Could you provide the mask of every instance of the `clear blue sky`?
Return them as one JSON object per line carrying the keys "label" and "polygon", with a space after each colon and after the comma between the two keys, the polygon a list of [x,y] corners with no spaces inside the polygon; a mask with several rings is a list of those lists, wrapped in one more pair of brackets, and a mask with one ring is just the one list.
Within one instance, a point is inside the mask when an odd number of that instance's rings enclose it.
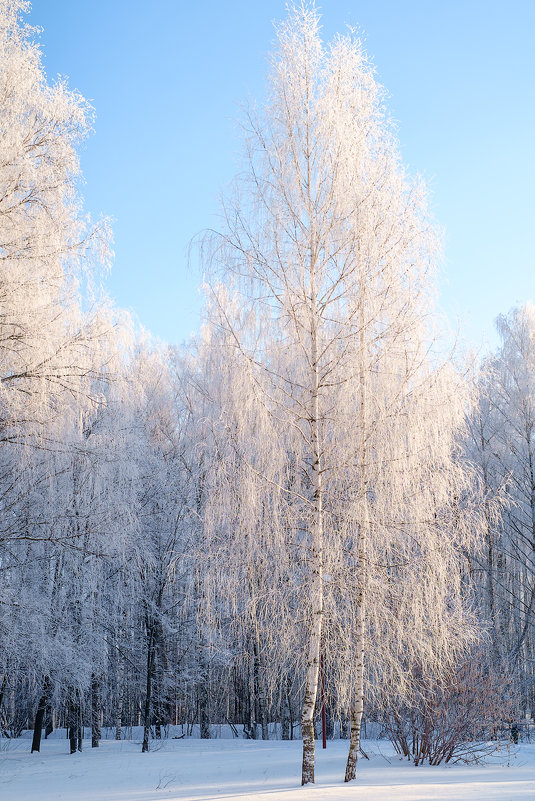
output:
{"label": "clear blue sky", "polygon": [[[249,97],[263,99],[267,56],[274,42],[272,21],[285,16],[284,0],[200,0],[196,3],[179,0],[34,0],[29,21],[44,28],[41,38],[48,77],[63,75],[96,107],[95,132],[81,153],[86,207],[93,215],[106,214],[113,218],[116,260],[106,288],[118,305],[133,310],[143,325],[164,340],[180,342],[198,328],[200,300],[197,288],[201,278],[193,265],[188,269],[187,249],[191,237],[203,228],[217,226],[218,197],[239,167],[239,140],[236,127],[240,103]],[[494,345],[493,318],[513,305],[535,297],[535,95],[535,0],[326,0],[321,5],[326,39],[349,23],[361,27],[380,79],[390,93],[390,111],[398,123],[404,163],[423,174],[431,188],[433,212],[446,231],[446,259],[442,271],[440,302],[454,325],[459,314],[463,336],[476,347],[485,341]]]}

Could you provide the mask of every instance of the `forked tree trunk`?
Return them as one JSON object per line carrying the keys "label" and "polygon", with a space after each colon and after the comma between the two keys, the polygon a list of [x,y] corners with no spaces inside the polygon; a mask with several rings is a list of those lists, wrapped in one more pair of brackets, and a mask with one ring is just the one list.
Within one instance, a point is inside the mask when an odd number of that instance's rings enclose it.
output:
{"label": "forked tree trunk", "polygon": [[43,686],[42,695],[39,701],[35,718],[33,735],[31,753],[40,751],[40,747],[43,724],[51,690],[50,679],[47,675],[44,680]]}

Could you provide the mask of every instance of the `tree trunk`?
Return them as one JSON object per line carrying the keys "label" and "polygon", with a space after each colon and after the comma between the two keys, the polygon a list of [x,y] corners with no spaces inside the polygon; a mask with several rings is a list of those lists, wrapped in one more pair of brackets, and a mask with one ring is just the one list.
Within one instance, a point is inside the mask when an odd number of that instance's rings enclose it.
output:
{"label": "tree trunk", "polygon": [[328,741],[334,739],[335,733],[335,721],[332,714],[332,711],[328,705],[326,708],[326,737]]}
{"label": "tree trunk", "polygon": [[119,742],[122,738],[122,689],[119,696],[116,700],[115,719],[115,740]]}
{"label": "tree trunk", "polygon": [[294,711],[292,703],[291,693],[292,689],[292,683],[288,678],[287,685],[287,699],[289,715],[290,733],[290,740],[294,740]]}
{"label": "tree trunk", "polygon": [[39,701],[35,718],[33,735],[31,753],[40,751],[40,747],[43,723],[49,699],[51,686],[50,683],[50,677],[45,677],[42,691],[42,695]]}
{"label": "tree trunk", "polygon": [[316,611],[314,615],[314,623],[309,642],[308,657],[308,665],[306,677],[305,690],[301,722],[303,747],[302,774],[302,785],[314,782],[315,746],[314,717],[319,669],[319,653],[321,634],[321,615]]}
{"label": "tree trunk", "polygon": [[148,642],[147,647],[146,691],[143,719],[143,723],[144,731],[143,736],[142,753],[149,752],[150,726],[152,688],[154,665],[154,624],[151,620],[147,625]]}
{"label": "tree trunk", "polygon": [[257,625],[255,620],[254,624],[253,659],[253,681],[255,701],[255,708],[257,711],[255,715],[255,724],[260,721],[262,740],[269,740],[269,731],[267,719],[267,705],[265,695],[263,691],[263,685],[261,671],[261,666],[259,652],[259,639]]}
{"label": "tree trunk", "polygon": [[0,687],[0,712],[2,707],[5,691],[7,684],[7,673],[3,673],[2,683]]}
{"label": "tree trunk", "polygon": [[45,718],[46,722],[45,729],[45,739],[47,739],[54,730],[54,717],[52,707],[49,701],[46,708],[46,714]]}
{"label": "tree trunk", "polygon": [[74,754],[77,750],[81,752],[83,739],[81,712],[81,702],[78,691],[75,691],[70,694],[68,706],[68,735],[70,743],[70,754]]}
{"label": "tree trunk", "polygon": [[70,746],[70,753],[71,755],[76,753],[77,747],[76,727],[73,721],[74,712],[72,709],[69,713],[69,717],[71,721],[69,725],[68,730]]}
{"label": "tree trunk", "polygon": [[325,701],[325,675],[324,656],[323,647],[320,654],[321,690],[321,715],[322,737],[322,746],[324,750],[326,748],[327,730],[326,704]]}
{"label": "tree trunk", "polygon": [[210,739],[211,735],[209,715],[208,677],[206,667],[204,665],[201,676],[201,680],[198,691],[199,722],[200,728],[200,739]]}
{"label": "tree trunk", "polygon": [[367,431],[368,397],[366,362],[365,316],[364,311],[365,295],[361,297],[360,320],[360,356],[359,375],[360,397],[359,428],[360,441],[359,445],[360,453],[359,480],[362,505],[357,554],[358,587],[357,598],[355,644],[356,674],[356,683],[351,713],[350,744],[344,781],[348,782],[356,778],[356,769],[360,746],[360,732],[363,712],[364,690],[364,653],[365,619],[364,601],[367,582],[367,542],[369,519],[367,503],[368,483],[366,436]]}
{"label": "tree trunk", "polygon": [[100,685],[97,677],[93,674],[91,684],[91,728],[92,748],[99,747],[99,743],[101,736],[100,724],[101,714],[101,706]]}
{"label": "tree trunk", "polygon": [[[168,693],[165,690],[165,673],[169,667],[165,643],[164,633],[161,621],[158,621],[156,626],[155,643],[155,664],[154,668],[155,686],[153,692],[154,696],[155,724],[155,734],[157,739],[162,739],[162,731],[170,720],[169,703]],[[159,609],[161,606],[161,594],[159,600]]]}
{"label": "tree trunk", "polygon": [[281,690],[281,739],[287,741],[290,739],[290,713],[288,691],[285,682]]}
{"label": "tree trunk", "polygon": [[356,778],[356,769],[360,747],[361,735],[361,725],[363,713],[364,693],[364,614],[362,594],[361,593],[357,609],[357,620],[356,633],[357,641],[356,645],[357,673],[356,679],[355,696],[351,716],[350,739],[350,744],[346,767],[345,777],[344,781],[348,782]]}
{"label": "tree trunk", "polygon": [[[313,511],[311,545],[311,603],[312,619],[308,642],[307,666],[301,723],[303,747],[302,770],[302,785],[314,782],[315,743],[314,714],[318,687],[323,618],[323,482],[321,460],[321,447],[319,397],[318,331],[317,312],[314,308],[314,318],[311,324],[311,363],[312,379],[310,432],[312,451],[312,464],[311,468]],[[311,296],[316,303],[315,274],[313,264],[311,270]],[[312,239],[311,250],[311,261],[314,261],[314,245]]]}
{"label": "tree trunk", "polygon": [[119,656],[117,664],[116,692],[114,721],[115,727],[115,740],[121,741],[122,735],[122,726],[123,704],[123,698],[124,694],[123,687],[124,673],[122,659]]}

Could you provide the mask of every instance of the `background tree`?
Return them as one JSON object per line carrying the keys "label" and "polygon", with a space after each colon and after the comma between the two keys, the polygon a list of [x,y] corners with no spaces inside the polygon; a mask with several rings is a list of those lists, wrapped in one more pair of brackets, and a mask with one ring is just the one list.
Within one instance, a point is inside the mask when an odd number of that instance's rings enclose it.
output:
{"label": "background tree", "polygon": [[501,505],[501,514],[488,515],[485,553],[475,561],[475,571],[484,613],[490,622],[495,664],[498,668],[501,662],[516,678],[526,714],[533,715],[535,706],[533,686],[535,599],[535,309],[530,303],[498,318],[497,325],[502,342],[496,353],[487,358],[479,376],[480,402],[471,420],[469,454],[478,466],[491,508]]}

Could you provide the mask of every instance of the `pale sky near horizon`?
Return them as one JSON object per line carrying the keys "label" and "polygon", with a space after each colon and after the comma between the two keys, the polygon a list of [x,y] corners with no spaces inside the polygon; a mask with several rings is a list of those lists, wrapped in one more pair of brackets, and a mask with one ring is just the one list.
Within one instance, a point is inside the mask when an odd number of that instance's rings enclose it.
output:
{"label": "pale sky near horizon", "polygon": [[[129,308],[155,336],[173,342],[183,341],[199,327],[201,276],[195,263],[188,265],[188,243],[202,228],[217,227],[218,197],[239,169],[238,106],[249,98],[262,102],[268,56],[274,41],[273,21],[285,16],[285,0],[206,2],[118,0],[34,0],[29,22],[44,28],[41,39],[48,78],[61,74],[95,106],[95,132],[81,150],[86,210],[97,216],[101,213],[113,217],[115,261],[106,289],[119,306]],[[535,53],[532,40],[535,27],[535,0],[452,0],[442,3],[419,0],[326,0],[321,5],[323,32],[327,40],[348,23],[361,29],[380,80],[390,93],[389,110],[397,121],[403,162],[426,178],[431,190],[433,213],[445,231],[445,257],[440,284],[440,302],[453,327],[459,320],[461,336],[474,347],[496,344],[493,321],[498,314],[535,297],[534,219],[535,215]]]}

